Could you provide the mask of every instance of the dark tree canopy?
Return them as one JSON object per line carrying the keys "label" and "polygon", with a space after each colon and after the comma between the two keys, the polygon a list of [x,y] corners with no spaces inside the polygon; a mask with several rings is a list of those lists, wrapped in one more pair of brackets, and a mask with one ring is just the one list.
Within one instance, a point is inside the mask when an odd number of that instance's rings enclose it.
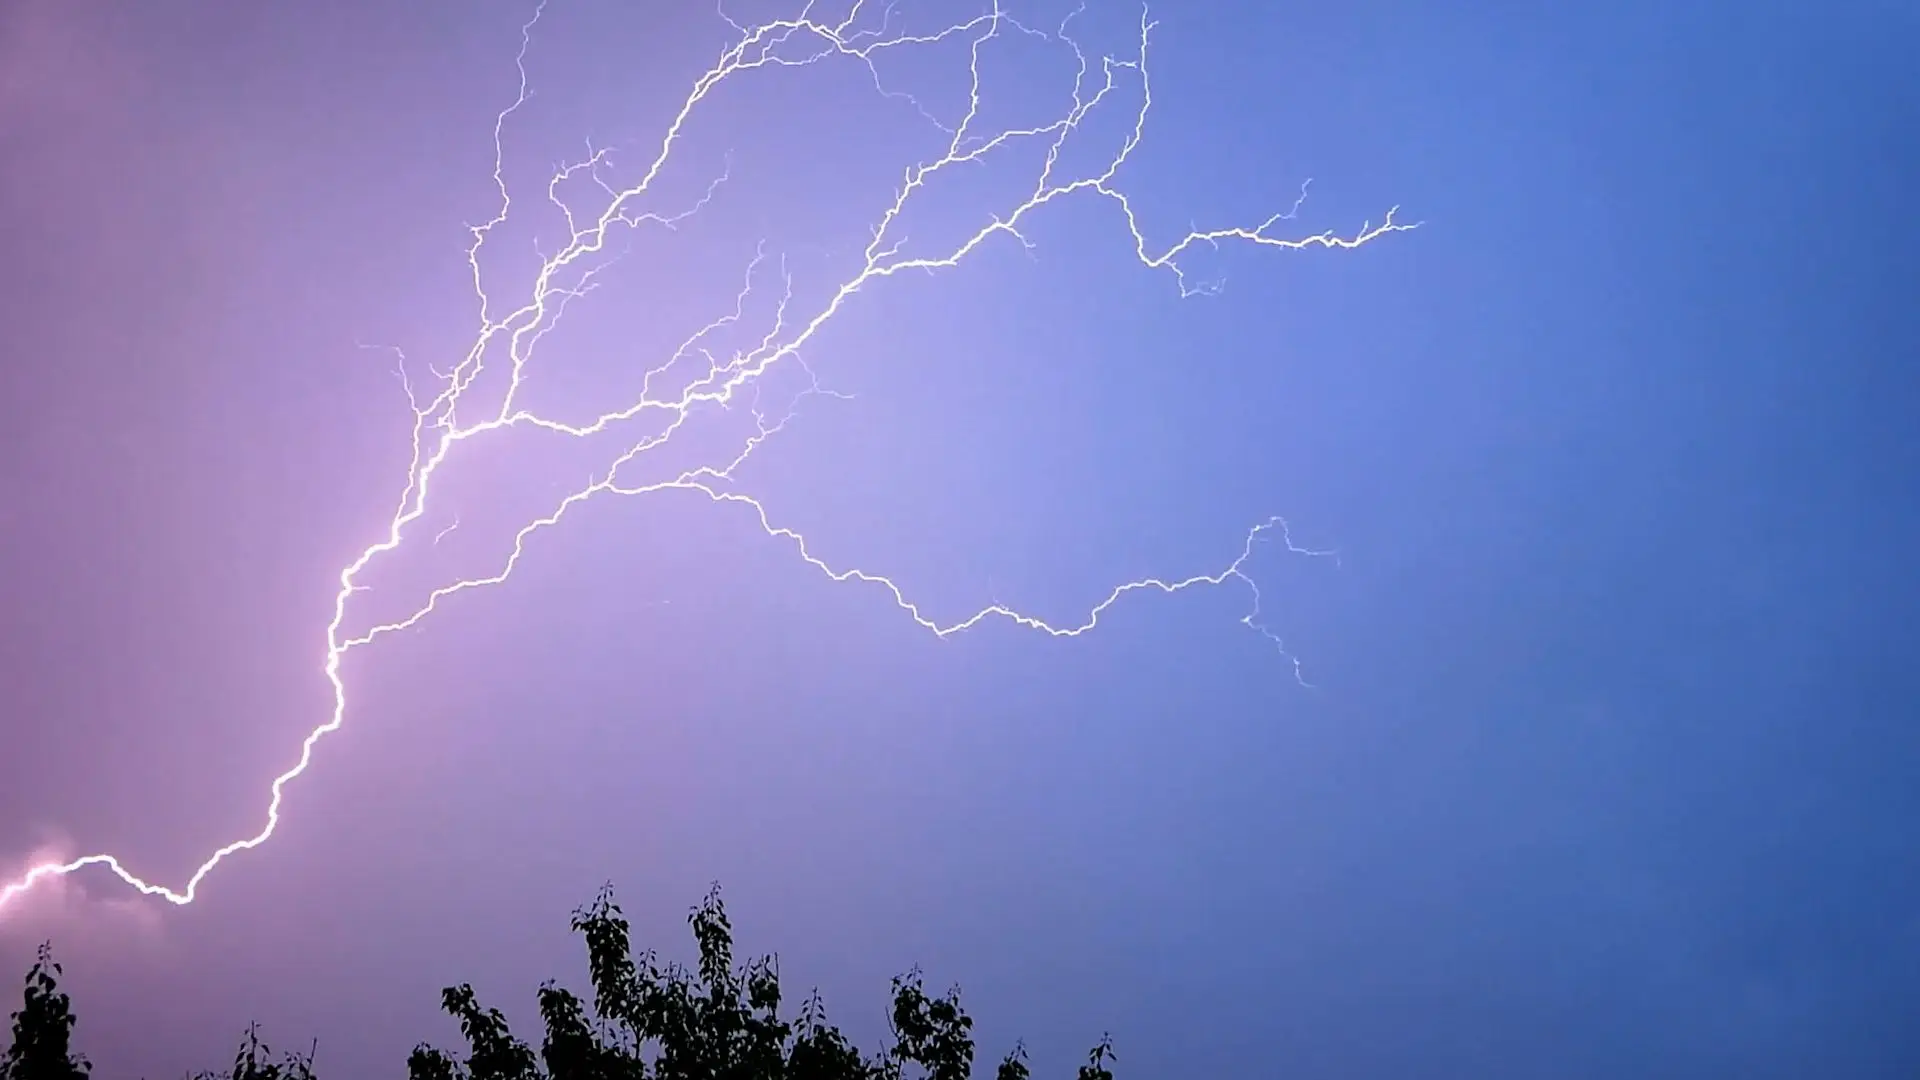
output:
{"label": "dark tree canopy", "polygon": [[43,944],[38,951],[35,963],[27,975],[22,1008],[12,1016],[11,1044],[0,1057],[0,1080],[77,1080],[90,1076],[90,1065],[84,1057],[71,1052],[72,1035],[76,1022],[69,997],[57,985],[63,969],[51,959],[50,946]]}
{"label": "dark tree canopy", "polygon": [[249,1027],[237,1051],[231,1070],[227,1072],[203,1072],[195,1075],[194,1080],[315,1080],[312,1050],[307,1055],[287,1054],[276,1060],[270,1048],[259,1039],[257,1027]]}
{"label": "dark tree canopy", "polygon": [[[954,992],[930,997],[917,970],[893,980],[890,1016],[893,1045],[869,1058],[827,1022],[818,994],[809,995],[793,1019],[782,1019],[778,965],[771,957],[735,965],[730,923],[716,888],[688,918],[700,954],[696,968],[660,963],[652,951],[635,955],[624,915],[609,890],[573,915],[573,929],[586,940],[592,1005],[550,982],[539,991],[539,1010],[546,1029],[539,1050],[513,1036],[500,1011],[481,1007],[468,984],[444,990],[442,1007],[459,1022],[469,1048],[465,1060],[422,1044],[409,1058],[409,1080],[906,1080],[969,1080],[975,1055],[971,1021]],[[1078,1072],[1078,1080],[1110,1080],[1111,1044],[1104,1038]],[[1030,1074],[1019,1046],[999,1063],[996,1080],[1027,1080]]]}
{"label": "dark tree canopy", "polygon": [[[971,1080],[975,1054],[971,1019],[961,1007],[957,990],[930,997],[917,969],[893,980],[889,1018],[893,1044],[868,1057],[827,1021],[818,993],[810,994],[793,1017],[784,1019],[777,961],[769,956],[736,965],[730,924],[716,886],[688,918],[700,955],[695,967],[660,962],[652,951],[634,953],[628,923],[609,889],[573,915],[572,928],[586,941],[591,1003],[549,981],[539,989],[537,1000],[544,1031],[538,1051],[512,1034],[502,1012],[481,1006],[470,984],[443,990],[442,1008],[458,1021],[467,1046],[464,1058],[421,1044],[407,1059],[409,1080]],[[29,973],[22,1008],[13,1015],[12,1043],[0,1058],[0,1080],[86,1080],[91,1065],[70,1049],[76,1020],[48,947],[42,946]],[[249,1027],[229,1071],[200,1073],[194,1080],[315,1080],[314,1054],[275,1056]],[[1103,1037],[1077,1071],[1076,1080],[1113,1080],[1111,1042]],[[1018,1044],[997,1066],[994,1080],[1030,1080],[1024,1052]]]}

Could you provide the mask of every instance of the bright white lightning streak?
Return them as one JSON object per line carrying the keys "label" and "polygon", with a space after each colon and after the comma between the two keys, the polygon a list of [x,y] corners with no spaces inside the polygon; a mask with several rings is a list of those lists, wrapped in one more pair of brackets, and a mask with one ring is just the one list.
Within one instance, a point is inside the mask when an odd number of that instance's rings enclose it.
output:
{"label": "bright white lightning streak", "polygon": [[[813,0],[796,17],[747,27],[721,14],[739,35],[694,83],[642,178],[623,189],[606,181],[604,149],[555,172],[546,193],[570,226],[570,241],[544,260],[527,303],[496,318],[479,256],[493,230],[507,221],[512,201],[502,170],[504,126],[529,97],[525,57],[545,0],[520,35],[518,96],[495,117],[493,177],[500,206],[488,223],[473,227],[467,256],[480,306],[480,328],[473,344],[434,397],[423,405],[401,371],[413,417],[409,475],[385,534],[340,571],[323,668],[334,694],[331,716],[303,739],[297,762],[272,780],[264,827],[212,851],[178,890],[144,880],[105,852],[36,866],[0,890],[0,909],[40,882],[100,865],[138,892],[184,906],[194,900],[204,879],[228,857],[264,844],[279,827],[285,787],[309,768],[317,742],[343,725],[348,703],[340,666],[348,653],[386,634],[415,626],[451,595],[505,581],[522,559],[529,536],[558,522],[574,507],[598,494],[639,495],[675,489],[750,508],[767,536],[790,543],[803,561],[838,582],[856,581],[881,586],[913,621],[942,638],[997,617],[1052,636],[1074,637],[1094,628],[1108,608],[1130,593],[1147,590],[1171,593],[1237,579],[1251,591],[1253,606],[1242,622],[1281,644],[1260,622],[1259,590],[1244,570],[1257,542],[1274,532],[1297,554],[1280,518],[1252,528],[1238,556],[1218,573],[1128,582],[1112,590],[1078,625],[1059,627],[996,602],[952,624],[931,619],[887,576],[858,569],[836,569],[813,553],[803,535],[774,523],[759,500],[727,488],[737,468],[781,429],[785,419],[769,424],[757,408],[760,377],[783,361],[810,373],[799,352],[862,288],[905,271],[946,270],[1001,233],[1031,248],[1021,226],[1041,208],[1077,193],[1108,199],[1119,209],[1142,265],[1172,273],[1183,297],[1208,289],[1190,284],[1178,260],[1197,246],[1236,241],[1263,247],[1353,249],[1386,234],[1418,227],[1395,222],[1393,211],[1346,239],[1329,233],[1287,238],[1270,232],[1293,212],[1276,213],[1257,225],[1192,231],[1156,254],[1151,251],[1130,200],[1112,181],[1140,143],[1152,99],[1146,52],[1154,24],[1142,10],[1137,53],[1091,59],[1067,32],[1077,11],[1050,33],[1025,25],[994,4],[989,11],[928,34],[894,31],[892,7],[868,20],[868,0],[856,0],[838,23],[815,18]],[[648,371],[638,399],[583,424],[542,417],[517,404],[529,359],[571,301],[591,290],[610,233],[651,223],[669,228],[706,206],[727,178],[723,173],[695,205],[675,215],[640,210],[695,111],[723,81],[758,69],[809,65],[836,59],[864,64],[882,95],[909,103],[950,138],[941,158],[911,166],[872,230],[861,264],[810,317],[792,320],[790,278],[771,327],[752,349],[722,362],[700,344],[711,334],[739,322],[765,256],[754,257],[734,309],[690,336],[666,362]],[[664,429],[638,440],[547,514],[521,527],[497,573],[440,586],[412,613],[349,637],[343,631],[350,598],[365,588],[356,580],[376,559],[401,547],[408,528],[424,514],[435,476],[456,446],[505,429],[531,427],[574,438],[592,437],[645,414],[665,419]],[[1044,162],[1026,199],[941,255],[906,257],[895,226],[910,203],[937,175],[1017,144],[1045,143]],[[980,52],[992,41],[1016,33],[1069,48],[1078,63],[1070,107],[1063,117],[1036,127],[976,131],[981,105]],[[757,431],[725,465],[695,467],[671,479],[639,485],[620,481],[622,466],[666,444],[701,407],[727,406],[751,388]],[[968,108],[957,125],[942,124],[916,100],[884,86],[875,61],[886,53],[960,39],[970,44]],[[1138,109],[1120,148],[1096,175],[1056,176],[1063,147],[1089,114],[1102,107],[1128,82],[1138,87]],[[501,339],[507,348],[507,388],[498,410],[462,423],[455,413]],[[584,227],[559,188],[581,175],[595,183],[608,199],[597,217]],[[695,353],[705,358],[709,369],[675,396],[654,397],[654,379]]]}

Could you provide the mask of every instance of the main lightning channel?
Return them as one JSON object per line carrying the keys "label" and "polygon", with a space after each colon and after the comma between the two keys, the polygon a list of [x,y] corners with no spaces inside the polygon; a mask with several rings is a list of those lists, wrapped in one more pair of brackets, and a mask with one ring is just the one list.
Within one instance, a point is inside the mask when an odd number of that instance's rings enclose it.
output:
{"label": "main lightning channel", "polygon": [[[1156,252],[1145,237],[1133,204],[1113,181],[1140,143],[1153,97],[1146,58],[1155,24],[1142,8],[1134,53],[1090,56],[1069,32],[1079,9],[1050,31],[1022,23],[999,6],[936,30],[911,33],[895,28],[895,9],[855,0],[838,22],[816,17],[817,0],[809,0],[797,16],[748,26],[720,13],[737,35],[693,85],[640,178],[624,187],[611,182],[611,155],[602,149],[553,173],[546,197],[567,223],[571,239],[542,261],[527,302],[501,315],[489,295],[480,257],[490,236],[507,221],[514,202],[504,175],[504,136],[508,123],[530,98],[526,58],[545,0],[521,28],[517,95],[493,122],[496,213],[472,231],[466,254],[480,311],[475,341],[432,397],[422,401],[400,356],[399,374],[413,416],[406,483],[381,537],[339,571],[323,669],[333,694],[330,716],[303,739],[296,763],[272,779],[264,824],[254,833],[213,850],[178,889],[150,882],[107,852],[36,865],[0,890],[0,911],[42,882],[100,866],[138,893],[183,906],[194,902],[205,879],[229,857],[265,844],[280,826],[285,788],[309,769],[318,743],[345,723],[349,695],[340,669],[347,654],[395,631],[413,628],[455,594],[505,582],[521,561],[529,539],[593,496],[687,492],[719,504],[744,506],[767,537],[790,544],[800,560],[833,580],[879,587],[916,624],[942,638],[997,618],[1050,636],[1074,637],[1096,628],[1106,610],[1135,591],[1170,593],[1238,581],[1249,589],[1252,609],[1241,619],[1292,659],[1261,619],[1259,588],[1245,570],[1260,541],[1278,538],[1294,554],[1324,554],[1295,545],[1279,517],[1253,527],[1233,560],[1216,573],[1135,580],[1116,587],[1077,624],[1056,625],[996,602],[956,621],[943,623],[925,613],[891,578],[864,569],[838,569],[816,554],[801,533],[775,523],[760,500],[732,488],[735,471],[781,430],[793,411],[772,420],[758,408],[762,376],[783,363],[805,371],[810,385],[795,398],[824,393],[801,352],[857,292],[903,272],[949,270],[998,235],[1032,247],[1022,227],[1039,210],[1074,195],[1102,198],[1115,205],[1144,267],[1172,274],[1183,298],[1214,289],[1191,281],[1179,260],[1194,249],[1232,242],[1286,250],[1357,248],[1386,234],[1418,227],[1396,221],[1394,209],[1346,238],[1329,233],[1288,237],[1273,233],[1301,204],[1254,224],[1191,232]],[[594,290],[611,234],[650,225],[672,229],[716,199],[730,175],[717,176],[694,204],[672,213],[644,207],[698,108],[723,82],[757,70],[805,66],[836,60],[862,64],[883,97],[906,102],[948,139],[941,157],[911,165],[874,224],[859,267],[811,314],[794,312],[792,279],[781,262],[783,288],[770,326],[751,348],[720,356],[706,343],[741,324],[770,260],[756,253],[732,309],[702,327],[645,376],[638,398],[583,422],[538,415],[519,402],[530,359],[571,302]],[[425,514],[435,478],[456,447],[507,429],[534,429],[577,440],[596,436],[643,417],[663,420],[545,514],[517,529],[508,555],[494,573],[438,586],[411,613],[353,634],[346,630],[349,606],[369,565],[401,548],[411,526]],[[1023,200],[943,252],[909,255],[898,224],[909,205],[944,173],[1032,143],[1046,148],[1033,187]],[[1036,126],[981,130],[981,51],[1014,34],[1050,43],[1072,54],[1076,79],[1063,116]],[[698,412],[732,406],[750,392],[755,429],[732,458],[647,483],[623,480],[622,469],[670,442]],[[948,124],[912,96],[886,87],[878,63],[890,55],[954,42],[967,44],[969,89],[964,116]],[[1062,174],[1062,150],[1090,114],[1118,99],[1129,85],[1138,93],[1133,123],[1099,172]],[[506,351],[506,385],[497,408],[462,408],[494,353]],[[562,190],[584,179],[606,198],[599,212],[585,218]],[[675,392],[654,392],[687,362],[707,365]],[[459,524],[457,520],[429,540],[436,543]]]}

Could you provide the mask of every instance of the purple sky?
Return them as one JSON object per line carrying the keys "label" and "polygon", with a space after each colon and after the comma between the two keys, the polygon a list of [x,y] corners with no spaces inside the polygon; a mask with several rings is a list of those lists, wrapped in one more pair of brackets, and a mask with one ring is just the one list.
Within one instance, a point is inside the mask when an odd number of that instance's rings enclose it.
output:
{"label": "purple sky", "polygon": [[[777,949],[794,988],[821,985],[834,1019],[871,1041],[889,976],[914,963],[963,986],[988,1055],[1026,1037],[1042,1074],[1060,1075],[1109,1028],[1128,1076],[1645,1075],[1897,1075],[1920,1057],[1894,1005],[1920,991],[1920,878],[1901,823],[1912,820],[1911,546],[1916,327],[1899,283],[1920,279],[1899,205],[1915,172],[1920,91],[1892,48],[1913,17],[1863,3],[1834,16],[1628,4],[1606,13],[1377,5],[1324,13],[1213,0],[1157,10],[1152,114],[1120,178],[1151,244],[1284,211],[1309,177],[1313,195],[1278,235],[1351,234],[1398,203],[1425,226],[1352,250],[1196,249],[1191,282],[1227,281],[1210,297],[1140,265],[1116,203],[1083,192],[940,274],[908,273],[862,290],[800,354],[824,386],[736,480],[829,564],[887,574],[938,623],[999,603],[1072,626],[1122,581],[1220,572],[1272,513],[1339,561],[1255,549],[1264,618],[1317,689],[1252,629],[1245,584],[1123,599],[1090,636],[1059,640],[998,621],[943,640],[915,625],[878,585],[830,581],[742,508],[685,491],[592,500],[531,540],[514,576],[346,657],[347,721],[292,786],[273,841],[218,868],[189,908],[138,899],[98,867],[37,889],[0,915],[0,977],[53,937],[102,1075],[168,1076],[220,1063],[247,1021],[289,1047],[317,1037],[327,1076],[396,1074],[414,1041],[452,1042],[435,992],[461,979],[521,1017],[540,979],[581,975],[565,915],[611,878],[646,941],[678,949],[685,910],[720,879],[747,950]],[[477,325],[465,230],[495,213],[493,120],[514,98],[523,4],[72,5],[30,0],[0,8],[0,311],[7,333],[0,583],[0,867],[106,850],[165,886],[261,823],[267,786],[333,705],[322,667],[340,569],[381,536],[407,476],[409,410],[389,345],[404,350],[417,394],[461,360]],[[745,73],[701,103],[645,211],[713,201],[675,231],[639,231],[531,361],[526,406],[573,419],[632,399],[642,373],[731,304],[757,249],[767,273],[721,359],[759,343],[786,267],[798,313],[847,276],[907,164],[939,153],[937,128],[849,61]],[[604,147],[631,183],[731,29],[712,12],[567,0],[544,13],[525,60],[533,95],[504,125],[504,177],[517,202],[481,257],[496,295],[518,304],[566,225],[541,199],[554,166]],[[368,568],[346,632],[413,612],[435,586],[498,567],[516,529],[606,462],[610,447],[517,428],[459,446],[403,549]],[[953,172],[901,219],[908,254],[943,251],[1022,198],[1038,153]],[[984,54],[981,125],[1047,123],[1069,100],[1073,53],[1022,38]],[[730,458],[754,422],[747,394],[730,413],[700,412],[635,482]],[[965,111],[967,52],[938,46],[881,74],[949,122]],[[1060,162],[1082,175],[1124,139],[1137,107],[1129,84]],[[1089,51],[1127,53],[1139,9],[1095,4],[1080,30]],[[758,399],[778,417],[805,379],[789,362]],[[1049,28],[1066,7],[1018,9]]]}

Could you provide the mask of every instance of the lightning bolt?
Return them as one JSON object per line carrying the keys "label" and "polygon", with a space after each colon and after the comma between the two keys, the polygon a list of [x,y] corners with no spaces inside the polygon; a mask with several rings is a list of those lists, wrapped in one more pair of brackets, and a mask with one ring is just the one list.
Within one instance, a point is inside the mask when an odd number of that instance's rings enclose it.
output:
{"label": "lightning bolt", "polygon": [[[493,122],[495,214],[471,230],[466,256],[479,306],[479,329],[464,356],[450,372],[430,371],[440,387],[428,397],[418,392],[397,349],[398,371],[412,414],[407,478],[381,535],[339,572],[323,667],[332,692],[332,713],[303,739],[296,762],[272,779],[264,823],[256,832],[213,850],[178,889],[148,881],[107,852],[37,865],[0,890],[0,910],[41,882],[99,866],[139,893],[180,905],[192,904],[208,876],[230,857],[265,844],[280,826],[285,788],[309,769],[318,742],[344,725],[349,705],[341,667],[348,654],[394,632],[415,627],[456,594],[505,582],[521,562],[530,539],[596,496],[684,492],[745,509],[769,538],[789,544],[800,560],[837,582],[856,582],[882,590],[913,622],[942,638],[998,618],[1055,637],[1073,637],[1094,629],[1109,608],[1135,592],[1173,593],[1236,581],[1248,588],[1253,606],[1241,622],[1286,648],[1261,620],[1259,588],[1245,570],[1259,543],[1276,538],[1295,554],[1326,554],[1296,546],[1277,517],[1250,529],[1237,556],[1216,573],[1132,581],[1115,588],[1076,625],[1055,625],[997,602],[945,624],[926,614],[892,579],[866,570],[837,568],[816,554],[802,534],[774,522],[760,501],[734,487],[734,472],[780,433],[801,398],[826,391],[801,353],[854,296],[898,274],[948,270],[999,236],[1032,248],[1023,228],[1041,210],[1074,196],[1103,199],[1116,208],[1141,265],[1170,274],[1184,298],[1216,287],[1191,281],[1180,259],[1197,248],[1233,243],[1280,249],[1352,249],[1415,224],[1398,223],[1393,212],[1350,235],[1283,236],[1275,231],[1301,204],[1253,225],[1191,231],[1162,249],[1149,244],[1133,204],[1114,180],[1141,142],[1152,100],[1147,48],[1156,24],[1141,10],[1136,49],[1125,55],[1090,55],[1071,33],[1078,9],[1051,30],[1022,23],[994,1],[989,10],[937,29],[911,33],[897,27],[896,10],[857,0],[835,21],[818,16],[811,0],[795,16],[749,26],[719,12],[735,36],[688,92],[638,180],[616,184],[609,151],[598,150],[553,172],[545,193],[568,227],[568,241],[541,261],[527,301],[507,311],[489,295],[480,257],[491,236],[507,222],[514,200],[504,176],[504,131],[530,97],[526,60],[545,0],[520,31],[518,94]],[[523,405],[523,390],[534,351],[572,303],[595,289],[614,236],[650,227],[672,229],[719,197],[730,176],[724,170],[692,205],[668,212],[653,205],[656,185],[699,110],[722,84],[764,70],[832,63],[862,64],[880,95],[910,105],[946,139],[941,156],[909,166],[872,226],[857,268],[810,311],[799,311],[788,267],[760,250],[751,261],[733,307],[687,338],[667,360],[646,371],[638,397],[589,419],[570,421],[540,414]],[[625,428],[645,428],[588,480],[514,534],[510,550],[494,572],[441,585],[406,615],[350,633],[347,615],[368,568],[402,547],[426,511],[442,467],[464,446],[520,428],[582,441]],[[948,249],[909,256],[901,221],[908,207],[942,176],[1017,147],[1042,148],[1032,187],[1020,201]],[[982,53],[997,41],[1016,36],[1037,39],[1072,55],[1076,76],[1064,114],[1043,125],[996,128],[982,126]],[[964,42],[969,57],[967,106],[957,122],[945,122],[913,96],[886,86],[879,61],[915,50]],[[732,455],[646,483],[626,477],[635,463],[669,445],[694,417],[745,404],[755,424]],[[1097,171],[1069,172],[1061,164],[1064,149],[1090,115],[1117,106],[1131,89],[1135,111],[1118,148]],[[711,343],[738,328],[775,265],[783,285],[768,327],[744,349],[716,350]],[[764,378],[778,367],[804,372],[808,384],[777,419],[759,407]],[[471,400],[483,372],[505,380],[497,407]],[[587,215],[568,191],[591,184],[599,210]],[[450,525],[428,539],[434,545],[455,527]]]}

